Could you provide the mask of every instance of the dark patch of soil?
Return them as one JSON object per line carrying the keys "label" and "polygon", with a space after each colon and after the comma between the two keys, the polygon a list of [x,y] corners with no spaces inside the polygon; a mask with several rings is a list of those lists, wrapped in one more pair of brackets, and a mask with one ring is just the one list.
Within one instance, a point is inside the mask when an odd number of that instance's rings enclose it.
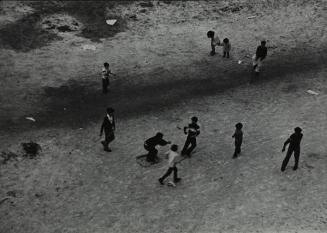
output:
{"label": "dark patch of soil", "polygon": [[[82,32],[78,35],[98,42],[100,38],[104,38],[111,37],[118,33],[127,29],[126,21],[119,15],[107,15],[107,9],[114,9],[118,5],[125,4],[130,4],[132,1],[49,1],[37,1],[30,3],[33,7],[47,14],[62,13],[66,13],[74,17],[84,25]],[[111,18],[117,19],[117,22],[113,26],[106,24],[106,19]]]}
{"label": "dark patch of soil", "polygon": [[60,26],[56,28],[61,32],[70,32],[73,30],[67,25],[63,26]]}
{"label": "dark patch of soil", "polygon": [[[48,87],[44,89],[44,93],[40,98],[40,105],[45,106],[44,111],[35,116],[38,121],[34,123],[36,127],[50,127],[54,125],[60,127],[79,128],[100,120],[107,106],[111,106],[116,109],[116,115],[120,118],[129,118],[141,115],[160,111],[164,108],[173,108],[182,101],[219,94],[225,90],[247,83],[254,78],[252,85],[261,85],[262,82],[273,81],[286,81],[282,79],[286,74],[297,73],[301,73],[320,68],[323,65],[306,55],[300,56],[286,63],[283,59],[269,60],[264,66],[262,73],[259,77],[255,77],[251,72],[251,68],[244,66],[237,70],[231,70],[224,74],[224,79],[210,77],[199,79],[189,79],[189,77],[173,81],[155,83],[144,85],[134,86],[122,85],[117,87],[106,95],[101,93],[101,82],[79,82],[75,80],[71,80],[65,85],[58,87]],[[25,120],[21,124],[27,124]]]}
{"label": "dark patch of soil", "polygon": [[141,2],[140,5],[142,7],[146,7],[150,8],[154,6],[154,4],[150,1],[146,2]]}
{"label": "dark patch of soil", "polygon": [[12,24],[9,24],[0,29],[0,46],[4,48],[11,49],[18,51],[26,52],[37,48],[45,46],[49,43],[56,40],[62,39],[54,33],[43,30],[38,23],[41,19],[41,15],[37,13],[32,14],[27,16],[19,20]]}

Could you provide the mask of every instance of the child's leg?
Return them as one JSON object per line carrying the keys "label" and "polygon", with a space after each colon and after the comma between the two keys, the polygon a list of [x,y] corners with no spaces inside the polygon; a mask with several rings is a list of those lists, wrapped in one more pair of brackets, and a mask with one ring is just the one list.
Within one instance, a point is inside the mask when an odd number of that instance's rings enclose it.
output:
{"label": "child's leg", "polygon": [[193,151],[197,144],[196,143],[196,138],[194,137],[195,138],[190,138],[190,143],[191,145],[188,149],[186,154],[189,156],[190,156],[192,151]]}
{"label": "child's leg", "polygon": [[210,54],[213,55],[215,54],[215,45],[211,45],[211,47],[212,49]]}
{"label": "child's leg", "polygon": [[300,154],[300,150],[295,150],[294,152],[295,164],[293,168],[293,170],[296,170],[298,167],[299,160]]}
{"label": "child's leg", "polygon": [[224,51],[223,53],[223,57],[226,57],[226,52]]}
{"label": "child's leg", "polygon": [[228,59],[229,57],[229,52],[226,52],[227,56]]}
{"label": "child's leg", "polygon": [[159,180],[164,181],[164,179],[166,179],[174,170],[174,176],[175,174],[174,168],[170,167],[169,168],[166,172]]}
{"label": "child's leg", "polygon": [[281,169],[281,171],[284,171],[286,167],[293,152],[293,150],[289,149],[288,150],[286,156],[283,161]]}
{"label": "child's leg", "polygon": [[182,152],[182,156],[183,155],[187,154],[187,152],[189,145],[191,142],[189,137],[187,137],[186,141],[183,148],[181,154]]}
{"label": "child's leg", "polygon": [[147,156],[147,161],[150,162],[154,162],[158,152],[158,150],[154,148],[149,148],[149,152]]}
{"label": "child's leg", "polygon": [[106,79],[102,79],[102,89],[103,93],[107,93],[108,89],[107,91],[107,83]]}
{"label": "child's leg", "polygon": [[176,183],[180,181],[182,179],[178,177],[178,171],[177,167],[174,167],[174,182]]}

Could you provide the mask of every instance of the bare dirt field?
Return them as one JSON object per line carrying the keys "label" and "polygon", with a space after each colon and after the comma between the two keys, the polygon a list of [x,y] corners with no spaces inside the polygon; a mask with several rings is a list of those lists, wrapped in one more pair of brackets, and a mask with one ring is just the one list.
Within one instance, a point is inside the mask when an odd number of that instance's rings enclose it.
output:
{"label": "bare dirt field", "polygon": [[[233,0],[229,1],[27,1],[0,1],[0,154],[0,233],[127,233],[188,232],[201,233],[260,233],[323,233],[327,232],[327,135],[327,67],[326,0],[297,1],[257,0]],[[198,145],[191,159],[184,160],[179,166],[179,173],[183,180],[176,188],[161,186],[157,180],[167,169],[165,158],[161,163],[145,168],[136,163],[135,157],[144,153],[143,141],[161,130],[167,139],[182,146],[186,137],[179,128],[185,125],[194,114],[199,117],[201,128]],[[284,155],[281,151],[284,142],[296,126],[303,127],[303,135],[299,170],[292,172],[293,158],[284,174],[279,171]],[[107,153],[102,150],[99,135],[101,122],[107,105],[116,108],[117,126],[116,139],[112,145],[113,152]],[[232,45],[231,59],[222,58],[220,48],[216,56],[209,56],[210,42],[206,36],[207,30],[215,30],[221,38],[229,37]],[[267,39],[268,55],[259,78],[254,78],[251,72],[251,57],[261,39]],[[232,160],[234,124],[240,121],[244,124],[244,143],[241,157]],[[111,80],[110,94],[101,94],[101,69],[104,61],[110,62],[112,71],[118,75]],[[42,148],[40,155],[33,159],[24,158],[21,143],[36,141]],[[106,25],[105,19],[119,19],[114,26]],[[17,158],[5,162],[3,156],[11,154]],[[168,147],[158,150],[161,158]],[[317,95],[309,94],[308,90],[315,91]],[[35,122],[25,118],[34,117]]]}

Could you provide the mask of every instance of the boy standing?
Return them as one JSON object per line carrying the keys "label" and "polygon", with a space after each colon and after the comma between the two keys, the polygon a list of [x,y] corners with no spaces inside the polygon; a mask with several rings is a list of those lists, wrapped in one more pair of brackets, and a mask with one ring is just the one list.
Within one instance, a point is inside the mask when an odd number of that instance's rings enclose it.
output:
{"label": "boy standing", "polygon": [[144,147],[148,152],[146,160],[149,162],[150,162],[154,163],[158,161],[158,157],[157,156],[158,150],[155,148],[157,145],[164,146],[171,143],[170,141],[165,141],[163,138],[163,134],[159,132],[155,135],[155,136],[150,138],[145,141],[144,146]]}
{"label": "boy standing", "polygon": [[200,133],[200,126],[196,123],[198,122],[198,118],[194,116],[194,117],[191,118],[191,122],[188,126],[184,127],[184,132],[187,136],[187,138],[184,146],[182,151],[182,155],[187,155],[185,156],[191,157],[191,152],[193,151],[197,144],[196,143],[196,138]]}
{"label": "boy standing", "polygon": [[260,68],[262,65],[263,60],[266,58],[267,54],[267,52],[266,41],[262,40],[264,41],[261,41],[261,45],[257,47],[256,53],[253,57],[253,70],[255,71],[256,75],[259,75],[260,69]]}
{"label": "boy standing", "polygon": [[231,43],[230,43],[228,38],[225,38],[223,41],[223,45],[222,43],[223,49],[223,57],[229,58],[229,53],[231,49]]}
{"label": "boy standing", "polygon": [[101,138],[104,130],[105,134],[105,140],[101,142],[104,148],[104,151],[111,152],[111,150],[109,147],[109,143],[113,141],[115,138],[114,132],[115,130],[115,124],[114,109],[112,108],[107,108],[107,113],[103,121],[100,132],[100,136]]}
{"label": "boy standing", "polygon": [[215,32],[213,31],[208,31],[207,33],[207,37],[211,39],[211,49],[212,49],[210,53],[211,56],[215,55],[215,47],[220,45],[220,40],[218,36],[215,36]]}
{"label": "boy standing", "polygon": [[104,65],[103,69],[102,70],[102,90],[105,95],[108,91],[108,87],[110,83],[109,78],[110,75],[114,75],[114,76],[116,75],[112,73],[109,67],[109,63],[105,62]]}
{"label": "boy standing", "polygon": [[166,154],[168,157],[168,169],[166,173],[160,178],[158,180],[161,185],[165,184],[163,182],[173,171],[174,181],[171,185],[175,186],[175,183],[179,182],[181,179],[182,178],[178,178],[177,172],[178,172],[176,165],[176,164],[182,160],[181,156],[177,153],[178,149],[178,146],[174,144],[173,146],[172,144],[170,151],[169,150]]}
{"label": "boy standing", "polygon": [[300,145],[302,137],[303,137],[302,130],[300,127],[296,127],[294,130],[294,132],[285,142],[283,147],[282,152],[284,152],[287,144],[289,144],[288,150],[286,156],[283,161],[281,169],[282,172],[284,172],[286,167],[293,152],[294,152],[295,164],[293,168],[293,170],[297,170],[298,166],[299,159],[300,155]]}
{"label": "boy standing", "polygon": [[237,123],[235,126],[236,129],[235,132],[232,137],[235,138],[235,149],[234,153],[233,158],[237,158],[238,156],[241,152],[241,147],[243,138],[243,134],[242,130],[243,124],[241,123]]}

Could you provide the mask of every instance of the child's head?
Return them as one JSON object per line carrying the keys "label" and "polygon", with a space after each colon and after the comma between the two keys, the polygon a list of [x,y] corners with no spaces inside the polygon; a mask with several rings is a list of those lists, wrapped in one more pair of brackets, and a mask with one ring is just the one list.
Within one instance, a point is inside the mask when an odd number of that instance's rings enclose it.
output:
{"label": "child's head", "polygon": [[157,138],[163,138],[163,134],[160,132],[159,131],[156,135]]}
{"label": "child's head", "polygon": [[261,46],[265,46],[266,45],[266,41],[264,40],[261,41]]}
{"label": "child's head", "polygon": [[224,38],[223,43],[227,44],[228,42],[229,44],[229,39],[228,38]]}
{"label": "child's head", "polygon": [[191,119],[192,123],[197,123],[198,119],[196,116],[193,116]]}
{"label": "child's head", "polygon": [[241,130],[243,126],[243,124],[239,122],[240,123],[238,123],[235,125],[236,129]]}
{"label": "child's head", "polygon": [[207,32],[207,37],[209,38],[213,38],[215,33],[213,32],[215,31],[211,31],[211,30]]}
{"label": "child's head", "polygon": [[177,152],[178,148],[178,145],[174,144],[171,146],[171,151]]}
{"label": "child's head", "polygon": [[107,108],[107,113],[110,114],[114,113],[114,109],[110,107]]}
{"label": "child's head", "polygon": [[109,63],[105,62],[104,65],[105,68],[109,68]]}
{"label": "child's head", "polygon": [[301,133],[302,131],[303,130],[299,127],[297,127],[294,129],[295,133]]}

